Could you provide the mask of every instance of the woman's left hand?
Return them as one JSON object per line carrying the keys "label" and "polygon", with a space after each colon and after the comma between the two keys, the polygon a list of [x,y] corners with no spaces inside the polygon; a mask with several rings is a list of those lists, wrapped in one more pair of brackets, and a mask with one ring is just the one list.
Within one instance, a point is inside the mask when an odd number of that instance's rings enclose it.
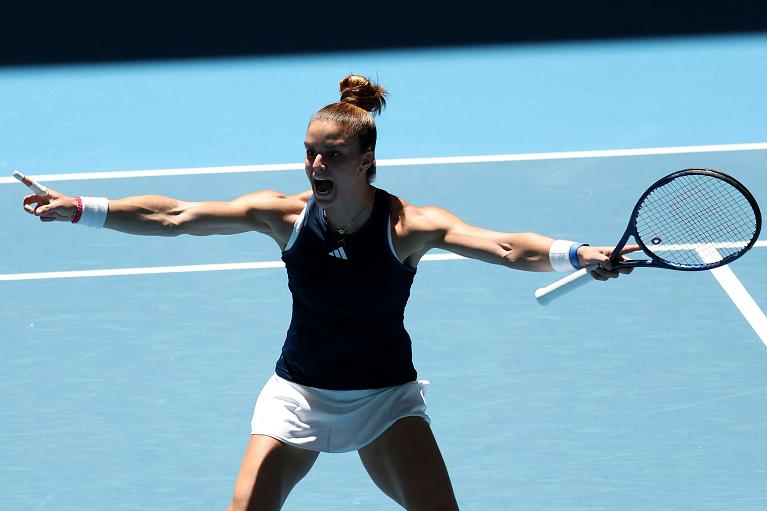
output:
{"label": "woman's left hand", "polygon": [[[577,254],[581,267],[592,266],[596,266],[590,272],[592,277],[597,280],[604,281],[612,278],[616,278],[621,274],[630,274],[634,268],[623,268],[613,269],[610,261],[610,257],[613,252],[613,247],[593,247],[584,245],[579,248]],[[640,250],[639,245],[627,245],[620,252],[621,256],[619,260],[623,261],[627,259],[622,255]]]}

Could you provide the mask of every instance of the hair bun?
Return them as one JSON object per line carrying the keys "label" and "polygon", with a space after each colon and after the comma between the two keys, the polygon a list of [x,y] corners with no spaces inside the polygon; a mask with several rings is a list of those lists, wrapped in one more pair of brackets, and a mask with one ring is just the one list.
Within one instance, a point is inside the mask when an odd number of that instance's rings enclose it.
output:
{"label": "hair bun", "polygon": [[341,80],[339,88],[341,95],[340,101],[357,106],[373,114],[380,114],[386,105],[386,98],[387,92],[383,87],[371,82],[365,77],[357,75],[349,75]]}

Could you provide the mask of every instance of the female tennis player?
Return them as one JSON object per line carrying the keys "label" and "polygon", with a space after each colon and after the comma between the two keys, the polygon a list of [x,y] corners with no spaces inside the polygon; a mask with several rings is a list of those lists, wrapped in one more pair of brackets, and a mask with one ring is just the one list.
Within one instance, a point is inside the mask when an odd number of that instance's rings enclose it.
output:
{"label": "female tennis player", "polygon": [[529,271],[573,270],[583,265],[601,264],[592,277],[604,281],[631,270],[610,270],[610,247],[593,247],[532,233],[502,233],[468,225],[443,208],[416,206],[371,184],[375,176],[376,126],[373,117],[385,107],[385,90],[363,77],[351,75],[340,81],[341,100],[319,110],[310,120],[305,139],[305,170],[311,189],[296,196],[262,190],[225,202],[188,202],[160,196],[142,196],[119,199],[68,197],[53,190],[24,197],[24,209],[44,221],[68,221],[135,234],[164,236],[230,234],[257,231],[270,236],[281,248],[293,301],[292,318],[276,369],[259,394],[252,419],[252,432],[236,482],[229,510],[279,510],[293,487],[305,476],[321,452],[357,451],[372,480],[387,495],[407,510],[457,510],[457,504],[445,464],[430,427],[424,395],[428,382],[417,379],[411,356],[411,341],[403,325],[404,311],[419,260],[431,249],[443,249],[478,260]]}

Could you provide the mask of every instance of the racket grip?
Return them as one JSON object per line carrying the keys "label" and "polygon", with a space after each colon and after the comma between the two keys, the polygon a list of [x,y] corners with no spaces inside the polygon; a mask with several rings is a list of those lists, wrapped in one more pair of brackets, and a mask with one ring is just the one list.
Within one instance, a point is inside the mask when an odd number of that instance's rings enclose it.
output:
{"label": "racket grip", "polygon": [[535,297],[539,304],[546,305],[558,297],[571,291],[591,281],[591,278],[584,278],[589,276],[589,272],[594,267],[586,267],[574,272],[547,286],[540,288],[535,291]]}

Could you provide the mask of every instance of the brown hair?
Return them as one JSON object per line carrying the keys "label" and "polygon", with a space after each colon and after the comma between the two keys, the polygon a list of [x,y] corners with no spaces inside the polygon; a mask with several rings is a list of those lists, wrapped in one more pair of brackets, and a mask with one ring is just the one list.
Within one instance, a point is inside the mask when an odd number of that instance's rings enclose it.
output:
{"label": "brown hair", "polygon": [[[340,81],[339,90],[341,94],[340,101],[326,106],[318,111],[312,118],[310,123],[314,121],[332,122],[344,126],[347,135],[357,140],[362,151],[375,150],[377,135],[376,125],[373,116],[380,113],[385,108],[387,91],[382,87],[359,75],[348,75]],[[367,182],[373,182],[376,172],[375,161],[367,170]]]}

